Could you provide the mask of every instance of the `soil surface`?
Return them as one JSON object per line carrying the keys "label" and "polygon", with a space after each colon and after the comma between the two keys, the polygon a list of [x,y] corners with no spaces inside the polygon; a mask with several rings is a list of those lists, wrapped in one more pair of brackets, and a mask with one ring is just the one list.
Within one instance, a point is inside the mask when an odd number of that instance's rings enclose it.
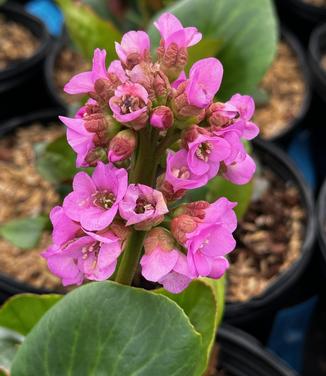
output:
{"label": "soil surface", "polygon": [[[47,215],[52,208],[59,202],[59,197],[52,185],[40,176],[35,166],[35,143],[52,141],[64,132],[63,127],[55,124],[45,128],[39,123],[25,128],[21,128],[15,133],[0,140],[0,225],[13,219],[36,216],[43,214]],[[18,280],[26,282],[36,287],[54,288],[60,286],[60,281],[49,272],[45,260],[40,256],[40,252],[47,248],[51,241],[50,234],[45,232],[38,246],[31,250],[22,250],[4,239],[0,238],[1,273],[9,275]]]}
{"label": "soil surface", "polygon": [[253,200],[245,216],[240,222],[236,231],[237,249],[230,254],[230,267],[227,274],[228,278],[227,302],[245,302],[261,294],[277,277],[281,273],[289,268],[300,256],[301,247],[305,228],[305,214],[301,206],[300,194],[297,188],[290,183],[284,182],[269,170],[264,170],[262,177],[256,179],[256,186],[260,185],[261,194]]}
{"label": "soil surface", "polygon": [[56,59],[54,69],[54,81],[59,94],[64,101],[69,104],[76,102],[77,95],[69,95],[64,92],[63,89],[66,83],[75,75],[82,72],[89,70],[91,66],[90,63],[85,61],[81,54],[68,47],[64,47],[59,53]]}
{"label": "soil surface", "polygon": [[303,2],[308,4],[311,5],[318,7],[326,7],[326,0],[303,0]]}
{"label": "soil surface", "polygon": [[0,15],[0,69],[2,70],[8,68],[12,64],[16,64],[23,60],[27,59],[34,55],[39,46],[39,40],[26,28],[22,25],[13,21],[6,20],[3,16]]}
{"label": "soil surface", "polygon": [[259,106],[257,105],[256,111],[254,116],[254,120],[260,128],[260,134],[262,138],[268,139],[278,135],[289,126],[289,123],[299,116],[304,99],[305,83],[299,64],[297,57],[288,44],[282,41],[278,43],[277,55],[271,67],[263,78],[261,85],[261,89],[265,91],[269,98],[267,103]]}

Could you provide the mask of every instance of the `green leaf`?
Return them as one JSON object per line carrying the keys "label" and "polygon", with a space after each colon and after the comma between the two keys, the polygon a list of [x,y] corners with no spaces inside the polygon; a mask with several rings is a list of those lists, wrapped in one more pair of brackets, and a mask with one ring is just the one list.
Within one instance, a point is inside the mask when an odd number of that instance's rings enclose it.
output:
{"label": "green leaf", "polygon": [[202,41],[189,49],[188,52],[188,59],[187,70],[189,70],[192,65],[198,60],[204,58],[214,56],[216,55],[220,47],[221,42],[217,39],[207,37],[207,38],[202,39]]}
{"label": "green leaf", "polygon": [[17,333],[8,329],[0,327],[0,375],[9,375],[9,372],[12,362],[20,344],[24,341],[24,337]]}
{"label": "green leaf", "polygon": [[13,330],[23,335],[27,335],[35,325],[48,310],[62,298],[62,296],[57,294],[40,295],[36,294],[18,294],[7,300],[0,310],[0,326]]}
{"label": "green leaf", "polygon": [[197,331],[202,335],[202,356],[200,361],[197,365],[197,369],[198,375],[202,375],[207,367],[212,347],[215,341],[215,335],[223,313],[224,301],[224,280],[211,280],[204,278],[206,279],[198,279],[193,281],[186,290],[179,294],[172,294],[163,289],[156,290],[157,293],[165,295],[178,304],[184,311]]}
{"label": "green leaf", "polygon": [[263,106],[267,104],[269,102],[270,98],[270,97],[267,91],[262,88],[256,87],[250,94],[253,98],[255,102],[256,107]]}
{"label": "green leaf", "polygon": [[39,172],[45,179],[53,183],[59,183],[71,180],[78,170],[75,165],[76,154],[75,154],[67,142],[66,138],[67,137],[63,136],[58,138],[52,142],[46,145],[35,145],[36,157],[36,165]]}
{"label": "green leaf", "polygon": [[234,202],[238,203],[234,209],[236,213],[238,220],[240,220],[246,212],[251,201],[253,190],[253,182],[251,181],[244,185],[236,185],[218,176],[208,182],[207,187],[208,191],[206,195],[206,201],[213,202],[220,197],[225,197]]}
{"label": "green leaf", "polygon": [[104,48],[108,53],[110,61],[115,54],[114,41],[119,41],[121,38],[121,34],[111,22],[103,19],[99,16],[88,6],[79,2],[75,2],[71,0],[57,0],[57,2],[64,14],[69,34],[75,45],[87,59],[91,59],[95,48]]}
{"label": "green leaf", "polygon": [[32,218],[27,218],[15,219],[0,226],[0,235],[4,238],[9,241],[16,246],[22,249],[31,249],[37,245],[44,229],[48,226],[49,222],[48,218],[43,216],[40,216]]}
{"label": "green leaf", "polygon": [[[180,19],[184,26],[196,26],[203,34],[203,39],[216,40],[217,48],[215,56],[220,59],[224,67],[224,78],[218,95],[223,101],[238,91],[243,94],[252,92],[259,82],[272,62],[275,54],[278,35],[276,18],[272,0],[252,0],[248,1],[238,0],[180,0],[175,4],[163,10],[175,14]],[[158,45],[159,36],[157,31],[152,25],[149,30],[154,46]]]}
{"label": "green leaf", "polygon": [[69,293],[48,311],[29,334],[17,353],[12,366],[12,376],[28,376],[32,375],[65,376],[107,375],[114,376],[190,376],[195,375],[195,368],[200,356],[201,336],[195,331],[188,318],[179,306],[168,298],[158,294],[106,281],[87,284]]}

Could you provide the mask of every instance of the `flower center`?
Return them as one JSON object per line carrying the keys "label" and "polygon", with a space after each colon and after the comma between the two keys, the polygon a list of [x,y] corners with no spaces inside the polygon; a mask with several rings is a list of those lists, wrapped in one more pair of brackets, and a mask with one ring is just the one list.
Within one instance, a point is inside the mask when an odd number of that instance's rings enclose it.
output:
{"label": "flower center", "polygon": [[182,179],[188,179],[190,177],[190,173],[187,167],[185,166],[182,167],[178,169],[176,168],[172,170],[172,174],[176,177]]}
{"label": "flower center", "polygon": [[[82,259],[85,260],[92,254],[93,254],[97,257],[98,254],[100,249],[101,243],[97,241],[89,245],[85,246],[81,249],[82,255]],[[96,261],[94,261],[95,262],[94,269],[96,265]]]}
{"label": "flower center", "polygon": [[208,142],[204,142],[200,144],[196,150],[196,156],[200,159],[206,162],[207,162],[212,149],[212,145]]}
{"label": "flower center", "polygon": [[154,205],[146,200],[145,198],[139,197],[136,201],[136,205],[134,211],[138,214],[142,214],[146,212],[146,211],[153,210],[155,209]]}
{"label": "flower center", "polygon": [[122,114],[124,114],[131,113],[140,109],[143,107],[143,104],[140,98],[138,97],[133,96],[129,95],[124,95],[121,97],[121,101],[120,106]]}
{"label": "flower center", "polygon": [[92,195],[93,199],[93,204],[98,207],[100,207],[106,209],[110,209],[113,205],[114,204],[116,199],[115,195],[111,192],[105,191],[100,191],[102,192],[97,192]]}

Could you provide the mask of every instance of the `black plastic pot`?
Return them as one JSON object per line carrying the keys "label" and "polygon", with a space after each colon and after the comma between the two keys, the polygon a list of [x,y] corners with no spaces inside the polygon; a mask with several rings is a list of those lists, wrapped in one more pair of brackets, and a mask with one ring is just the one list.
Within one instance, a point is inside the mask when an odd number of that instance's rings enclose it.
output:
{"label": "black plastic pot", "polygon": [[39,109],[48,106],[49,98],[44,95],[45,89],[44,81],[42,73],[42,65],[51,45],[51,39],[44,24],[40,20],[26,12],[16,4],[11,3],[0,7],[0,15],[3,15],[6,19],[15,21],[28,29],[39,41],[39,47],[33,56],[17,63],[13,63],[7,68],[0,71],[0,98],[1,104],[0,119],[8,118],[14,114],[22,114],[32,110]]}
{"label": "black plastic pot", "polygon": [[68,106],[67,104],[58,93],[58,90],[54,82],[54,69],[56,60],[59,53],[62,48],[67,44],[68,40],[67,32],[64,30],[60,38],[57,39],[52,48],[46,59],[44,67],[44,72],[47,90],[55,107],[61,108],[62,113],[67,114],[68,112]]}
{"label": "black plastic pot", "polygon": [[297,373],[289,369],[281,360],[271,353],[264,349],[258,341],[238,329],[225,325],[224,325],[219,329],[217,338],[218,342],[221,347],[219,355],[219,366],[226,372],[227,376],[295,376]]}
{"label": "black plastic pot", "polygon": [[[58,121],[58,115],[60,115],[59,111],[54,109],[51,109],[29,114],[22,117],[17,117],[6,122],[1,124],[0,129],[0,138],[2,138],[21,127],[27,126],[34,122],[40,122],[45,125],[48,123],[55,121]],[[46,289],[39,289],[27,284],[23,282],[18,281],[13,278],[6,275],[0,269],[0,304],[4,302],[8,298],[13,295],[21,293],[48,293],[53,292]],[[1,256],[1,249],[0,251],[0,258]]]}
{"label": "black plastic pot", "polygon": [[303,125],[310,107],[312,94],[311,89],[310,76],[308,64],[306,59],[305,52],[300,42],[296,36],[287,29],[282,26],[282,40],[286,42],[297,57],[304,82],[305,90],[304,99],[300,111],[297,115],[297,117],[291,120],[287,125],[281,132],[273,137],[272,137],[267,140],[273,142],[283,147],[287,146],[297,132]]}
{"label": "black plastic pot", "polygon": [[320,253],[322,261],[321,260],[322,271],[326,279],[326,181],[325,181],[322,186],[319,195],[317,205],[317,221],[318,239],[318,243],[320,251]]}
{"label": "black plastic pot", "polygon": [[314,207],[312,193],[300,173],[286,154],[282,150],[270,143],[260,140],[254,142],[254,151],[263,166],[268,166],[277,176],[286,181],[292,181],[299,190],[301,197],[303,209],[306,211],[306,223],[305,232],[302,245],[301,256],[289,269],[278,276],[262,294],[248,301],[239,303],[230,303],[226,304],[224,321],[238,327],[254,335],[265,343],[270,333],[274,317],[277,310],[297,304],[308,298],[315,291],[316,285],[313,256],[316,225],[315,226]]}
{"label": "black plastic pot", "polygon": [[276,2],[280,16],[280,17],[285,24],[295,31],[295,32],[303,42],[303,43],[307,45],[311,31],[318,25],[326,22],[326,7],[319,7],[306,3],[302,0],[276,0]]}

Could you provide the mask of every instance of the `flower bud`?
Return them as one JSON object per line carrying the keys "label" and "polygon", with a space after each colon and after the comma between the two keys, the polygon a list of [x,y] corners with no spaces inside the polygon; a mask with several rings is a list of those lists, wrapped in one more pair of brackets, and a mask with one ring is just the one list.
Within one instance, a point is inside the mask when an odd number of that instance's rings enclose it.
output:
{"label": "flower bud", "polygon": [[85,159],[86,163],[90,166],[93,167],[97,165],[97,162],[102,161],[105,163],[107,163],[107,152],[106,148],[98,146],[98,147],[95,148],[89,151]]}
{"label": "flower bud", "polygon": [[157,248],[159,248],[163,251],[170,251],[176,247],[175,241],[173,237],[170,232],[166,229],[162,227],[156,227],[149,231],[144,241],[144,246],[145,252],[146,254],[150,254],[152,252]]}
{"label": "flower bud", "polygon": [[176,43],[171,43],[166,49],[162,40],[161,41],[160,45],[157,50],[157,54],[160,62],[161,69],[167,76],[171,82],[175,80],[180,74],[184,69],[187,63],[188,59],[188,55],[187,48],[183,47],[179,47]]}
{"label": "flower bud", "polygon": [[184,244],[186,241],[186,234],[192,232],[197,228],[198,224],[198,220],[194,217],[184,214],[183,214],[172,219],[171,224],[171,231],[174,237],[180,244]]}
{"label": "flower bud", "polygon": [[109,147],[108,159],[112,162],[122,161],[130,157],[134,151],[137,145],[137,139],[136,135],[134,131],[129,129],[127,129],[119,132],[111,141]]}
{"label": "flower bud", "polygon": [[170,108],[165,106],[160,106],[155,108],[151,115],[150,120],[150,124],[155,128],[159,128],[157,129],[164,130],[168,129],[173,126],[173,121],[174,119],[173,114]]}
{"label": "flower bud", "polygon": [[186,149],[188,148],[188,144],[189,144],[195,141],[198,136],[203,135],[210,136],[210,134],[208,130],[195,124],[191,126],[183,131],[181,138],[181,146]]}
{"label": "flower bud", "polygon": [[201,220],[205,218],[205,210],[209,207],[209,203],[205,201],[201,200],[203,201],[198,201],[190,203],[180,205],[177,209],[174,210],[173,215],[175,217],[185,214],[194,217],[201,219]]}
{"label": "flower bud", "polygon": [[206,116],[207,120],[210,125],[211,126],[218,129],[221,128],[225,127],[231,124],[236,117],[238,117],[239,114],[236,108],[230,104],[226,104],[219,102],[215,102],[217,103],[212,103],[206,111]]}
{"label": "flower bud", "polygon": [[159,191],[161,191],[165,198],[168,202],[175,201],[182,198],[186,192],[186,190],[182,189],[178,190],[175,192],[173,188],[172,184],[171,184],[165,180],[165,174],[161,174],[157,179],[156,186]]}

